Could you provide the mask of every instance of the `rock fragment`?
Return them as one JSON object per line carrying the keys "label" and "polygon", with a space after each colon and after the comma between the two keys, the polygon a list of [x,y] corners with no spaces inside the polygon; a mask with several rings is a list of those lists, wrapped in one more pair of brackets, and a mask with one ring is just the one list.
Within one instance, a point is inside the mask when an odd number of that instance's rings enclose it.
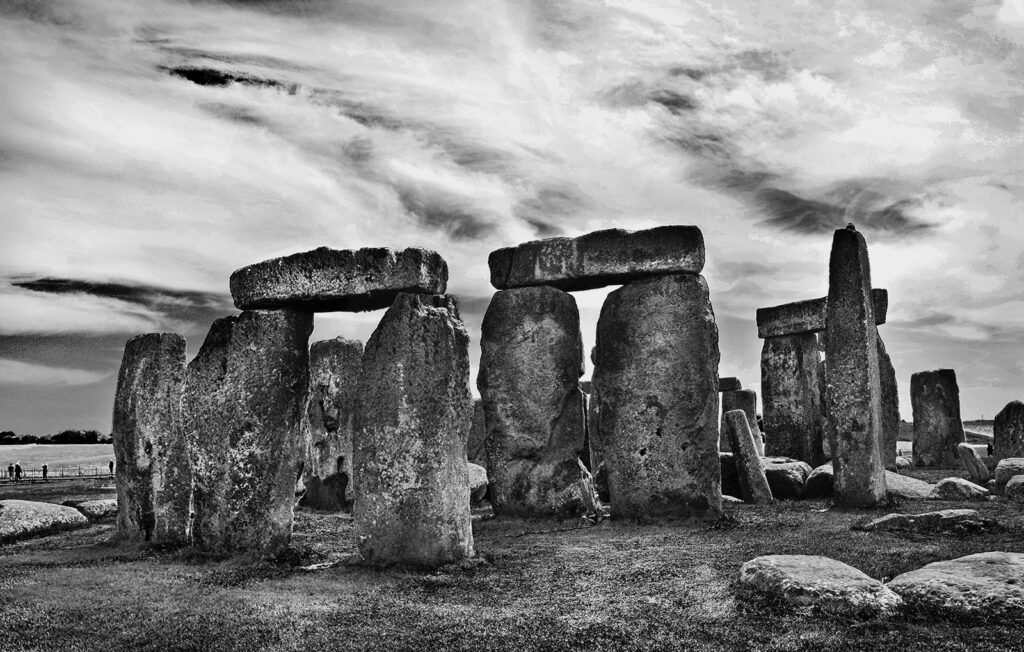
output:
{"label": "rock fragment", "polygon": [[940,617],[953,617],[993,623],[1018,623],[1024,616],[1024,554],[997,551],[974,554],[956,559],[928,564],[920,569],[902,574],[890,581],[886,586],[901,596],[909,608],[922,610]]}

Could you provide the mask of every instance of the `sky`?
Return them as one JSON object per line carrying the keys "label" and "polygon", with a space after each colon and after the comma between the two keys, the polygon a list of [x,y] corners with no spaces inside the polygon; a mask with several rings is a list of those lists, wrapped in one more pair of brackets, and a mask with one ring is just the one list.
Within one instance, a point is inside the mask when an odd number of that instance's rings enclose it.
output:
{"label": "sky", "polygon": [[[1024,0],[989,2],[794,1],[784,6],[750,0],[672,2],[571,0],[339,1],[5,0],[0,12],[0,430],[39,434],[75,427],[109,432],[115,384],[125,341],[142,332],[180,332],[194,356],[214,318],[235,313],[227,289],[231,271],[254,262],[325,245],[336,248],[425,246],[445,256],[469,333],[475,392],[480,324],[492,293],[485,260],[493,249],[543,237],[580,235],[597,229],[689,224],[700,226],[707,246],[706,276],[721,337],[721,373],[760,389],[756,308],[826,295],[831,232],[853,221],[869,242],[873,286],[889,289],[889,320],[879,330],[897,369],[902,415],[910,421],[909,378],[917,370],[955,368],[964,418],[992,418],[1009,400],[1024,399],[1024,147]],[[384,312],[318,314],[313,341],[342,335],[366,340]],[[577,293],[585,347],[592,346],[600,305],[610,289]]]}

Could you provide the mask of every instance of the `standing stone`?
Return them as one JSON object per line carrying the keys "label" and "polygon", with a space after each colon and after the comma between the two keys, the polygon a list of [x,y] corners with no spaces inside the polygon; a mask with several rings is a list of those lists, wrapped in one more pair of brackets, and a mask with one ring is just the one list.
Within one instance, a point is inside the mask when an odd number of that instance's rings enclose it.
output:
{"label": "standing stone", "polygon": [[316,342],[310,347],[310,379],[307,403],[301,427],[306,450],[302,476],[306,490],[301,500],[301,505],[324,510],[340,510],[352,502],[352,442],[359,376],[361,367],[362,342],[339,338]]}
{"label": "standing stone", "polygon": [[1008,403],[996,416],[994,422],[994,432],[993,449],[996,460],[1012,457],[1024,457],[1024,403],[1015,400]]}
{"label": "standing stone", "polygon": [[190,537],[191,545],[204,551],[274,554],[290,541],[296,485],[303,464],[304,448],[300,423],[305,406],[309,375],[308,339],[312,329],[312,313],[289,310],[264,311],[258,310],[216,320],[195,359],[187,366],[183,399],[183,426],[193,467],[193,504]]}
{"label": "standing stone", "polygon": [[486,448],[486,424],[482,399],[474,399],[472,420],[467,442],[467,460],[483,467],[486,469],[486,461],[487,457]]}
{"label": "standing stone", "polygon": [[895,370],[881,337],[876,335],[879,367],[882,416],[882,438],[880,442],[883,464],[886,469],[896,470],[897,445],[900,419],[898,389]]}
{"label": "standing stone", "polygon": [[970,476],[972,482],[983,486],[991,477],[991,473],[975,447],[967,443],[960,443],[957,447],[957,451],[959,456]]}
{"label": "standing stone", "polygon": [[444,295],[399,294],[368,341],[364,352],[355,423],[353,468],[355,487],[354,519],[359,551],[364,561],[375,566],[397,563],[420,567],[432,567],[474,556],[470,511],[470,493],[466,448],[473,406],[469,385],[468,334],[461,320],[455,299]]}
{"label": "standing stone", "polygon": [[835,231],[830,259],[826,325],[826,399],[829,418],[829,437],[834,469],[834,501],[844,506],[872,506],[886,500],[886,483],[880,450],[882,425],[879,364],[868,252],[865,240],[852,226]]}
{"label": "standing stone", "polygon": [[679,274],[632,282],[609,294],[602,308],[597,328],[598,360],[593,378],[600,400],[600,426],[609,474],[612,514],[642,519],[664,517],[699,517],[716,520],[721,514],[720,468],[718,461],[718,333],[705,280],[696,274]]}
{"label": "standing stone", "polygon": [[756,448],[747,415],[743,409],[730,410],[724,415],[725,426],[737,466],[742,497],[745,502],[755,504],[764,504],[772,502],[772,494]]}
{"label": "standing stone", "polygon": [[118,515],[117,526],[120,537],[159,544],[185,544],[191,493],[191,467],[182,435],[180,402],[185,370],[185,339],[179,335],[168,333],[139,335],[127,342],[119,374],[113,412],[113,441],[116,463]]}
{"label": "standing stone", "polygon": [[761,360],[761,381],[764,425],[766,440],[766,455],[788,457],[805,461],[814,466],[824,463],[822,417],[822,409],[819,384],[819,349],[817,337],[811,333],[766,338],[762,349]]}
{"label": "standing stone", "polygon": [[741,381],[735,377],[721,377],[719,380],[719,391],[723,393],[743,389]]}
{"label": "standing stone", "polygon": [[933,371],[916,372],[911,377],[911,398],[913,414],[913,455],[915,467],[931,467],[954,468],[958,463],[957,445],[966,441],[960,414],[959,392],[955,371],[951,369],[941,369]]}
{"label": "standing stone", "polygon": [[539,286],[499,291],[494,295],[484,317],[482,329],[480,369],[477,384],[482,398],[488,434],[488,474],[491,484],[492,505],[496,514],[526,516],[570,516],[585,509],[577,484],[581,477],[577,459],[583,445],[585,426],[583,395],[579,387],[579,378],[583,370],[582,347],[578,310],[573,296],[552,287]]}
{"label": "standing stone", "polygon": [[726,425],[726,414],[730,411],[739,409],[745,412],[757,448],[763,453],[763,446],[759,446],[761,442],[761,433],[757,426],[757,395],[755,391],[750,389],[741,389],[730,391],[720,392],[721,402],[720,440],[719,445],[720,451],[731,451],[731,442]]}

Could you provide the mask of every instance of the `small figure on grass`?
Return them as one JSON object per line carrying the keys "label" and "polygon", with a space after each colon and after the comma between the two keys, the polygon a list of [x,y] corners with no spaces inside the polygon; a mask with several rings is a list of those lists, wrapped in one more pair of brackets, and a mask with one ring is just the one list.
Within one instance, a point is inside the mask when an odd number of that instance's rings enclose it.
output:
{"label": "small figure on grass", "polygon": [[47,464],[44,463],[41,468],[43,481],[45,482],[47,481],[48,473],[48,468]]}
{"label": "small figure on grass", "polygon": [[8,469],[8,477],[9,481],[13,481],[14,477],[15,468],[13,464],[9,464]]}
{"label": "small figure on grass", "polygon": [[15,483],[19,483],[21,479],[22,475],[22,468],[20,464],[16,462],[14,466]]}
{"label": "small figure on grass", "polygon": [[109,471],[109,477],[113,478],[114,476],[114,462],[115,461],[111,460],[108,465]]}

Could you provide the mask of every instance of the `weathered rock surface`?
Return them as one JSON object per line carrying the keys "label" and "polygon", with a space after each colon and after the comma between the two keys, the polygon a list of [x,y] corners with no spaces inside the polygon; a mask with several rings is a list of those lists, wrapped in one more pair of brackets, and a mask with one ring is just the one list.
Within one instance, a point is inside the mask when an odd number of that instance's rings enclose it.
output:
{"label": "weathered rock surface", "polygon": [[724,392],[735,391],[743,389],[741,381],[735,377],[724,377],[719,379],[719,391]]}
{"label": "weathered rock surface", "polygon": [[91,521],[97,521],[117,517],[119,512],[117,498],[101,499],[84,501],[77,504],[75,508]]}
{"label": "weathered rock surface", "polygon": [[1024,457],[1024,403],[1016,400],[1008,403],[995,417],[993,435],[993,452],[997,460],[1012,457]]}
{"label": "weathered rock surface", "polygon": [[305,459],[302,477],[306,490],[301,499],[302,506],[325,510],[341,510],[352,503],[352,444],[362,352],[362,342],[339,338],[316,342],[311,345],[309,357],[310,380],[306,404],[301,424],[301,430],[305,448]]}
{"label": "weathered rock surface", "polygon": [[197,356],[187,366],[182,403],[182,422],[193,470],[193,493],[190,544],[199,549],[219,553],[274,554],[290,541],[296,485],[303,465],[304,445],[300,426],[309,380],[308,338],[312,330],[312,313],[288,310],[250,311],[215,321]]}
{"label": "weathered rock surface", "polygon": [[1024,475],[1015,475],[1010,478],[1003,487],[1003,495],[1009,500],[1018,504],[1024,504]]}
{"label": "weathered rock surface", "polygon": [[765,474],[773,496],[777,499],[804,499],[804,489],[806,481],[812,472],[812,468],[806,463],[801,461],[783,457],[767,457],[762,459]]}
{"label": "weathered rock surface", "polygon": [[882,422],[876,325],[871,289],[871,277],[866,242],[861,234],[849,227],[835,231],[830,259],[826,327],[826,397],[830,446],[834,471],[834,501],[842,506],[873,506],[886,499],[886,479],[879,447],[882,440]]}
{"label": "weathered rock surface", "polygon": [[900,595],[908,607],[925,610],[940,617],[949,616],[996,623],[1019,623],[1024,616],[1024,554],[997,551],[974,554],[952,560],[928,564],[922,568],[899,575],[888,583],[887,587]]}
{"label": "weathered rock surface", "polygon": [[833,469],[830,461],[817,467],[812,470],[804,484],[804,498],[811,499],[819,499],[832,497],[833,491]]}
{"label": "weathered rock surface", "polygon": [[934,485],[925,481],[916,479],[908,476],[889,471],[885,472],[888,496],[909,500],[926,499],[931,495]]}
{"label": "weathered rock surface", "polygon": [[722,514],[718,458],[718,333],[705,280],[696,274],[677,274],[635,281],[607,295],[597,326],[598,362],[593,376],[600,402],[600,429],[605,448],[613,515],[639,519],[693,517],[715,520]]}
{"label": "weathered rock surface", "polygon": [[854,529],[865,531],[913,530],[935,532],[955,532],[959,533],[975,531],[995,526],[995,521],[981,516],[976,510],[968,509],[951,509],[915,514],[902,514],[894,513],[857,523],[851,526]]}
{"label": "weathered rock surface", "polygon": [[975,447],[966,443],[962,443],[957,445],[957,452],[972,481],[978,484],[985,484],[992,477],[987,466]]}
{"label": "weathered rock surface", "polygon": [[178,334],[155,333],[134,337],[126,343],[115,394],[112,431],[119,505],[117,527],[119,536],[132,540],[174,545],[186,543],[191,493],[191,466],[181,425],[181,400],[185,371],[185,339]]}
{"label": "weathered rock surface", "polygon": [[317,249],[265,261],[236,270],[230,277],[230,289],[235,306],[242,310],[292,308],[307,311],[363,311],[388,308],[399,293],[444,294],[448,278],[447,262],[436,252],[420,248],[410,248],[400,251],[384,248],[366,248],[355,250],[338,250],[322,247]]}
{"label": "weathered rock surface", "polygon": [[471,427],[469,433],[467,444],[467,457],[468,461],[485,467],[487,463],[487,455],[486,446],[487,434],[485,416],[482,399],[474,399],[474,406]]}
{"label": "weathered rock surface", "polygon": [[89,520],[75,508],[48,503],[18,500],[0,500],[0,545],[21,539],[83,527],[89,524]]}
{"label": "weathered rock surface", "polygon": [[901,599],[879,581],[848,565],[826,557],[805,555],[767,555],[748,561],[741,567],[738,582],[738,593],[741,598],[769,597],[797,607],[810,606],[830,613],[863,616],[874,616],[889,613],[902,605]]}
{"label": "weathered rock surface", "polygon": [[733,452],[719,452],[719,460],[721,479],[721,494],[739,498],[742,492],[739,480],[739,474],[735,458]]}
{"label": "weathered rock surface", "polygon": [[[820,332],[826,330],[827,296],[817,299],[807,300],[765,308],[761,308],[756,311],[756,320],[758,328],[758,337],[762,339],[781,336]],[[874,310],[875,324],[885,324],[888,304],[888,295],[886,289],[874,289],[871,294]]]}
{"label": "weathered rock surface", "polygon": [[961,420],[959,393],[955,371],[950,368],[913,373],[911,377],[911,396],[914,429],[913,454],[915,467],[926,467],[955,468],[959,461],[957,446],[966,440]]}
{"label": "weathered rock surface", "polygon": [[908,458],[901,455],[896,457],[894,465],[896,470],[903,470],[908,469],[912,467],[912,461]]}
{"label": "weathered rock surface", "polygon": [[579,495],[580,471],[576,460],[583,447],[585,430],[584,401],[578,382],[583,369],[582,348],[578,309],[571,295],[551,287],[539,286],[506,290],[495,293],[485,314],[482,327],[480,368],[477,383],[482,399],[487,432],[487,453],[492,505],[497,515],[540,516],[568,516],[579,513],[585,508]]}
{"label": "weathered rock surface", "polygon": [[812,333],[765,338],[761,356],[761,380],[764,426],[766,438],[765,450],[768,455],[789,457],[802,460],[816,466],[824,463],[822,407],[819,382],[819,364],[820,352],[817,337]]}
{"label": "weathered rock surface", "polygon": [[742,498],[745,502],[753,504],[766,504],[772,502],[773,496],[758,453],[745,410],[737,409],[725,413],[725,426],[737,467]]}
{"label": "weathered rock surface", "polygon": [[731,451],[731,444],[726,425],[726,415],[729,411],[737,409],[744,411],[759,455],[763,455],[763,447],[760,430],[757,426],[757,395],[754,390],[740,389],[720,393],[721,401],[721,413],[719,451]]}
{"label": "weathered rock surface", "polygon": [[599,231],[576,238],[554,238],[529,242],[493,251],[489,257],[491,284],[498,289],[546,285],[569,291],[585,290],[626,283],[654,275],[686,273],[699,274],[703,269],[705,258],[704,240],[700,229],[694,226],[665,226],[634,232],[616,229]]}
{"label": "weathered rock surface", "polygon": [[994,478],[998,491],[1002,491],[1011,478],[1017,475],[1024,475],[1024,457],[1019,458],[1005,458],[999,461],[994,471]]}
{"label": "weathered rock surface", "polygon": [[483,501],[486,495],[488,487],[488,479],[486,469],[482,466],[468,461],[467,468],[471,503],[475,504]]}
{"label": "weathered rock surface", "polygon": [[877,354],[879,365],[880,378],[881,418],[882,437],[880,444],[883,465],[886,469],[896,470],[896,464],[900,418],[898,388],[895,370],[881,338],[876,333]]}
{"label": "weathered rock surface", "polygon": [[473,406],[469,385],[469,338],[453,297],[400,293],[365,346],[355,422],[353,469],[355,487],[354,524],[362,560],[373,565],[403,564],[420,567],[432,567],[474,556],[470,511],[470,492],[466,448]]}
{"label": "weathered rock surface", "polygon": [[940,480],[935,486],[928,497],[933,500],[962,501],[985,501],[990,494],[989,490],[962,478],[956,477],[951,477]]}

